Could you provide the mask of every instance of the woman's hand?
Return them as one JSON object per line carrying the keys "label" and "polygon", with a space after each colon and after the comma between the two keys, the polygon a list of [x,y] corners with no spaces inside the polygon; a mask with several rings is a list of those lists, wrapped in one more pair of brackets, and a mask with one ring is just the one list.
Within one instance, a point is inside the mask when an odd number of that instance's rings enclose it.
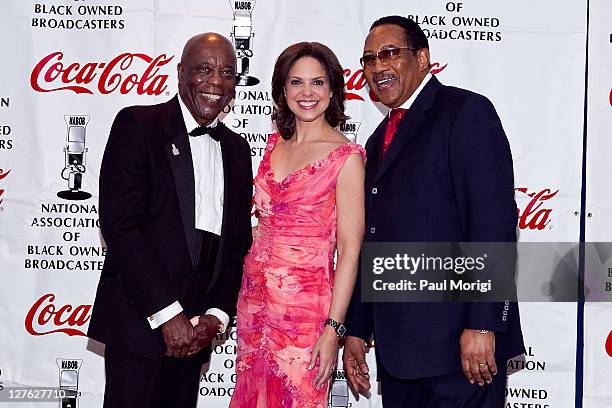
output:
{"label": "woman's hand", "polygon": [[339,340],[333,328],[326,325],[324,330],[315,344],[308,369],[311,370],[315,367],[317,359],[319,359],[319,370],[313,381],[314,387],[319,389],[330,379],[331,375],[336,368],[338,351],[338,346]]}

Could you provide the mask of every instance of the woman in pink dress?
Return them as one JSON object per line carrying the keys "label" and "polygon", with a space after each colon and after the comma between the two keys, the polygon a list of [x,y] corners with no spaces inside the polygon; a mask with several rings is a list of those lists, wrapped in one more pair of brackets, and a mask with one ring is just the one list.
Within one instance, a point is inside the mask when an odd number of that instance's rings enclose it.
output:
{"label": "woman in pink dress", "polygon": [[[364,226],[364,168],[365,152],[361,147],[349,141],[334,128],[345,121],[343,71],[336,57],[330,49],[320,43],[298,43],[287,48],[279,57],[275,65],[272,81],[272,94],[278,109],[273,118],[279,132],[271,135],[255,181],[255,204],[258,214],[258,225],[254,233],[254,242],[245,260],[244,273],[238,302],[237,329],[238,334],[237,379],[230,408],[322,408],[328,406],[327,398],[330,379],[336,365],[339,338],[343,335],[343,322],[355,281]],[[337,264],[334,272],[334,254],[337,249]]]}

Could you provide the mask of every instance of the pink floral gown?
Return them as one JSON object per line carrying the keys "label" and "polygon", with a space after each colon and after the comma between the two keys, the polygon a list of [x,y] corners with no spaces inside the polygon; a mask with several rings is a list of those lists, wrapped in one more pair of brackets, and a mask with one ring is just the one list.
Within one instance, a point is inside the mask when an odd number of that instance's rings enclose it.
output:
{"label": "pink floral gown", "polygon": [[313,380],[318,371],[318,365],[310,371],[307,370],[313,347],[322,331],[329,311],[334,273],[333,260],[336,244],[336,181],[345,161],[352,154],[361,154],[365,161],[365,150],[354,143],[346,143],[333,150],[324,158],[293,172],[281,181],[276,181],[270,163],[270,155],[280,136],[274,133],[270,138],[255,181],[255,204],[260,217],[252,246],[245,260],[244,273],[238,302],[237,322],[238,346],[236,366],[237,380],[230,408],[320,408],[327,407],[328,384],[319,390],[314,389]]}

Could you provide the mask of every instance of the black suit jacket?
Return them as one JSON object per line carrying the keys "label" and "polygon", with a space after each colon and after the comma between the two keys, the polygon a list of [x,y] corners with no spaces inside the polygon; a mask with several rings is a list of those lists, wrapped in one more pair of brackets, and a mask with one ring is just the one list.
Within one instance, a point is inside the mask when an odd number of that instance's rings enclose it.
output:
{"label": "black suit jacket", "polygon": [[153,359],[161,358],[166,349],[160,330],[151,330],[147,318],[177,300],[181,303],[188,317],[204,313],[209,307],[217,307],[233,317],[242,274],[243,259],[251,244],[250,204],[252,193],[252,171],[249,145],[245,140],[219,122],[224,173],[224,201],[221,236],[214,270],[207,289],[187,300],[188,290],[194,286],[198,261],[196,247],[194,173],[189,141],[177,97],[167,102],[152,106],[134,106],[121,110],[113,123],[102,161],[100,177],[100,218],[102,235],[108,250],[99,283],[88,333],[89,337],[127,352]]}
{"label": "black suit jacket", "polygon": [[[380,161],[380,150],[388,119],[384,119],[367,142],[366,189],[366,242],[516,242],[517,209],[514,199],[513,167],[510,149],[500,121],[491,102],[482,96],[466,90],[441,85],[434,76],[425,86],[402,121],[384,159]],[[461,370],[459,338],[464,328],[492,330],[496,332],[496,357],[505,365],[505,360],[524,352],[517,305],[511,302],[504,318],[504,303],[371,303],[361,302],[359,277],[347,316],[348,334],[367,339],[374,333],[377,355],[389,373],[399,378],[419,378],[445,374]]]}

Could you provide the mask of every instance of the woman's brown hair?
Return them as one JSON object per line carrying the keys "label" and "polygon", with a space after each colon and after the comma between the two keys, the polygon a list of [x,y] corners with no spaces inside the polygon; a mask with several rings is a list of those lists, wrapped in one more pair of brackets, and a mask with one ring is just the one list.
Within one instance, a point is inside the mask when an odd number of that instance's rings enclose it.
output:
{"label": "woman's brown hair", "polygon": [[300,58],[311,57],[319,61],[324,69],[330,84],[330,89],[332,94],[329,106],[325,112],[325,117],[330,126],[335,127],[344,123],[349,117],[344,114],[344,102],[345,98],[344,87],[344,76],[343,69],[334,53],[326,46],[317,42],[300,42],[290,46],[281,53],[275,64],[272,79],[272,96],[277,108],[272,117],[281,136],[286,140],[292,137],[295,127],[295,116],[291,111],[288,106],[284,91],[287,77],[291,68]]}

